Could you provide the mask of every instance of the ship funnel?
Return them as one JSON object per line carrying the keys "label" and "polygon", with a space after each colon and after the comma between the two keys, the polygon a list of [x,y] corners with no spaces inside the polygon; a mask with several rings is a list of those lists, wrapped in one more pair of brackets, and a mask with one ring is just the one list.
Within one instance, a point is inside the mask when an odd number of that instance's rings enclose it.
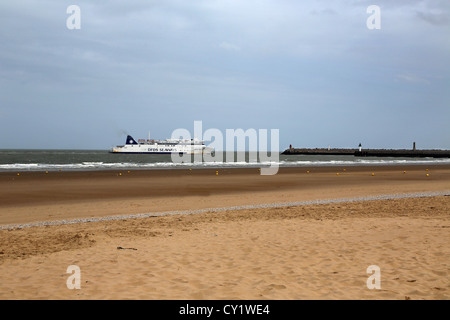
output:
{"label": "ship funnel", "polygon": [[127,137],[126,144],[129,145],[138,144],[133,138],[132,136],[128,135]]}

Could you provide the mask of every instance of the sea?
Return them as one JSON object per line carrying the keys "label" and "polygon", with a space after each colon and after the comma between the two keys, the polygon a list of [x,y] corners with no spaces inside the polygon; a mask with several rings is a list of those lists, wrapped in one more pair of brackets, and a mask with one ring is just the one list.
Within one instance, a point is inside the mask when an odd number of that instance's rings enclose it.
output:
{"label": "sea", "polygon": [[224,152],[221,159],[220,153],[216,153],[216,158],[202,159],[193,158],[173,161],[171,155],[163,154],[123,154],[111,153],[107,150],[0,150],[0,172],[23,171],[71,171],[126,170],[174,169],[193,168],[230,168],[265,167],[271,166],[286,167],[347,166],[359,166],[410,165],[421,164],[425,165],[444,164],[450,164],[450,159],[446,158],[437,159],[433,158],[404,158],[370,157],[361,158],[350,155],[293,155],[269,154],[269,158],[262,160],[253,153],[247,152],[233,152],[228,155]]}

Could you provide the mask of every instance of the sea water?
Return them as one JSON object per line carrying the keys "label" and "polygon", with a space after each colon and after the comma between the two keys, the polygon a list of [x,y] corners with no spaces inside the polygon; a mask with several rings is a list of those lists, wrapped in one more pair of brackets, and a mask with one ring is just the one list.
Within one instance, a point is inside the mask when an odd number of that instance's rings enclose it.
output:
{"label": "sea water", "polygon": [[215,161],[209,160],[205,161],[192,158],[182,163],[172,161],[171,154],[129,154],[111,153],[106,150],[0,150],[0,171],[57,171],[61,170],[68,171],[108,170],[159,169],[204,168],[237,168],[273,166],[286,167],[342,166],[381,165],[430,164],[450,164],[450,159],[418,158],[404,158],[370,157],[362,158],[351,155],[281,155],[271,155],[272,163],[260,161],[258,157],[254,158],[252,153],[232,153],[231,160],[224,152],[222,159],[216,157]]}

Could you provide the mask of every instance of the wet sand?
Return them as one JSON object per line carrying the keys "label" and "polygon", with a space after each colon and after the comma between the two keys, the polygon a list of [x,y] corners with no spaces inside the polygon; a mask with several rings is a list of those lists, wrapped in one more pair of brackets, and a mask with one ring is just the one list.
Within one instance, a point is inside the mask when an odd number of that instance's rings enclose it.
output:
{"label": "wet sand", "polygon": [[[7,230],[0,230],[0,299],[449,299],[449,284],[450,196],[432,197],[366,201],[225,211],[138,219],[131,219]],[[62,172],[0,173],[0,225],[175,210],[190,210],[311,200],[344,198],[450,190],[450,166],[380,166],[364,167],[282,168],[276,176],[260,176],[258,169],[235,169],[203,170]],[[69,290],[66,285],[68,265],[78,265],[81,270],[81,289]],[[367,288],[367,268],[375,264],[381,269],[381,290]]]}
{"label": "wet sand", "polygon": [[257,168],[251,169],[218,169],[129,171],[55,172],[37,172],[11,173],[0,173],[0,225],[52,220],[56,220],[178,210],[189,210],[257,204],[287,202],[321,199],[356,197],[372,195],[444,190],[450,189],[450,165],[435,166],[326,167],[304,168],[281,168],[278,174],[271,176],[261,176]]}

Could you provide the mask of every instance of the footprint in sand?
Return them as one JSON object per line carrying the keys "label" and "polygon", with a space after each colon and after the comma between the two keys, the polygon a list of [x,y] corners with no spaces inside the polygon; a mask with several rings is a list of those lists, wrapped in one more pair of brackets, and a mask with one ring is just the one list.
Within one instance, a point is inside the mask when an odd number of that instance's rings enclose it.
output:
{"label": "footprint in sand", "polygon": [[286,286],[284,285],[274,284],[270,284],[266,289],[270,290],[275,289],[279,290],[282,289],[286,289]]}

